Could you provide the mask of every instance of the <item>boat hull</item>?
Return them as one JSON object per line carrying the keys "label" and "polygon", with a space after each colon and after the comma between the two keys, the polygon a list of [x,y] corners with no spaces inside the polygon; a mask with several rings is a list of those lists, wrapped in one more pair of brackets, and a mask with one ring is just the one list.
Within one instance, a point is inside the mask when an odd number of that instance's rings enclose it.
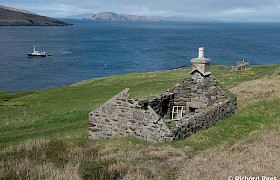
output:
{"label": "boat hull", "polygon": [[46,57],[46,55],[45,54],[41,55],[28,54],[29,57]]}

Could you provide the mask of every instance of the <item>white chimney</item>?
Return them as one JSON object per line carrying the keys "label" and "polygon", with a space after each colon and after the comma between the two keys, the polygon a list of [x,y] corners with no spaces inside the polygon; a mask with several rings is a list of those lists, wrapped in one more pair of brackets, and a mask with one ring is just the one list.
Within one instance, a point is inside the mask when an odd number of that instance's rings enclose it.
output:
{"label": "white chimney", "polygon": [[209,70],[209,65],[211,60],[209,58],[205,58],[204,55],[204,47],[199,47],[198,52],[198,57],[196,58],[191,59],[192,65],[192,71],[190,73],[192,74],[196,72],[196,71],[200,72],[203,76],[207,76],[211,75],[211,72]]}
{"label": "white chimney", "polygon": [[204,56],[204,47],[200,47],[199,50],[198,54],[198,58],[203,58]]}

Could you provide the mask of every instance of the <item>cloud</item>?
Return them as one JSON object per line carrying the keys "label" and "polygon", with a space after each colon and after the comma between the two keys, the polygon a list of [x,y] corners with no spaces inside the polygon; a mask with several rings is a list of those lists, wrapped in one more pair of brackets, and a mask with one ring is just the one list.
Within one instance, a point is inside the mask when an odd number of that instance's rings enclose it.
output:
{"label": "cloud", "polygon": [[3,5],[10,6],[27,10],[40,14],[59,17],[78,14],[89,13],[95,13],[103,11],[110,11],[118,13],[123,13],[139,15],[154,16],[179,16],[189,18],[204,19],[202,18],[226,20],[242,18],[248,19],[253,21],[260,19],[269,21],[272,19],[277,20],[280,14],[279,11],[280,4],[279,0],[236,0],[232,1],[228,0],[47,0],[13,0],[12,2],[9,0],[1,0]]}

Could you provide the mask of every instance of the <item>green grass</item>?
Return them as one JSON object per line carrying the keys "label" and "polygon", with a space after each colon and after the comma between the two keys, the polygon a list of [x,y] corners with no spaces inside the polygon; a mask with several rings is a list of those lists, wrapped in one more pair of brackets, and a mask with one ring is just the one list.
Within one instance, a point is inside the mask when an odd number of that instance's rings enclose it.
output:
{"label": "green grass", "polygon": [[213,67],[210,69],[213,75],[225,86],[229,88],[236,86],[243,82],[259,78],[265,76],[269,76],[280,72],[280,68],[279,65],[269,65],[267,66],[253,66],[253,69],[250,71],[220,71],[215,67]]}
{"label": "green grass", "polygon": [[32,138],[49,137],[56,137],[67,138],[78,137],[87,138],[88,113],[99,105],[109,99],[123,89],[127,87],[131,88],[131,94],[136,98],[154,95],[159,92],[163,92],[176,83],[181,81],[186,75],[186,70],[170,71],[150,73],[133,73],[124,75],[107,77],[84,81],[75,86],[60,88],[46,90],[17,93],[4,93],[0,95],[0,146],[4,146],[13,143],[17,143],[24,140]]}
{"label": "green grass", "polygon": [[[187,77],[190,69],[181,69],[183,70],[166,71],[146,73],[131,73],[123,75],[105,77],[83,81],[72,86],[43,90],[20,92],[16,93],[0,92],[0,149],[4,149],[10,145],[17,146],[32,139],[51,140],[38,150],[16,150],[2,156],[0,155],[0,167],[2,162],[8,163],[7,167],[11,166],[12,162],[18,160],[23,160],[27,158],[32,160],[32,167],[40,166],[45,163],[50,163],[59,169],[63,169],[68,162],[71,162],[67,156],[69,149],[81,147],[88,157],[79,161],[80,165],[78,169],[80,175],[85,179],[93,179],[102,177],[106,179],[115,175],[113,172],[109,172],[108,167],[117,162],[116,157],[108,160],[103,160],[90,153],[92,151],[97,153],[100,149],[105,149],[108,147],[114,147],[110,153],[127,152],[134,151],[143,153],[132,162],[140,165],[147,162],[158,164],[165,160],[148,154],[147,148],[163,148],[170,146],[185,151],[190,156],[211,148],[224,144],[231,145],[263,129],[279,129],[280,125],[279,119],[280,115],[279,107],[280,103],[279,99],[273,100],[266,100],[257,102],[237,111],[234,115],[227,119],[219,122],[213,127],[207,130],[201,131],[182,141],[170,142],[164,142],[159,144],[155,144],[132,137],[115,138],[104,140],[88,140],[88,113],[125,88],[130,88],[131,95],[135,98],[140,98],[149,97],[164,92]],[[229,88],[250,80],[266,76],[276,75],[280,75],[280,65],[272,66],[254,66],[252,71],[246,72],[218,71],[215,66],[211,68],[212,74],[225,86]],[[174,169],[167,167],[162,167],[165,171],[161,173],[168,179],[176,178],[176,174]],[[18,179],[13,176],[15,172],[9,168],[7,178]],[[127,169],[120,169],[118,173],[124,174],[127,173]],[[27,173],[25,169],[22,171],[23,175]],[[149,174],[150,170],[142,169]],[[124,159],[125,162],[130,160]]]}
{"label": "green grass", "polygon": [[274,100],[264,100],[248,106],[243,109],[237,111],[235,114],[223,121],[219,121],[216,125],[206,130],[197,132],[196,134],[184,140],[170,143],[175,147],[181,147],[188,146],[192,147],[194,152],[200,152],[209,148],[218,146],[222,144],[232,145],[240,140],[248,138],[249,136],[262,130],[262,128],[273,130],[277,130],[280,126],[280,112],[278,107],[280,107],[280,102],[279,98]]}
{"label": "green grass", "polygon": [[[126,87],[131,88],[130,92],[134,98],[148,97],[165,91],[188,76],[189,69],[184,70],[168,71],[145,73],[132,73],[123,75],[100,78],[83,81],[74,86],[45,90],[21,92],[17,93],[0,93],[0,147],[19,142],[32,138],[50,137],[71,138],[87,138],[87,116],[89,112],[113,96]],[[213,75],[223,83],[228,88],[249,80],[274,73],[280,66],[254,66],[253,71],[247,72],[217,71],[215,67],[211,69]]]}

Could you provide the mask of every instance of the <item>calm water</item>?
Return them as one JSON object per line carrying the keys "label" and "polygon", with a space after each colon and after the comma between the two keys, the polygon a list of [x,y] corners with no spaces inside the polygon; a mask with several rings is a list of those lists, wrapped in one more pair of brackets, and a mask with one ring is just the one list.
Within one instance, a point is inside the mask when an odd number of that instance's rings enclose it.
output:
{"label": "calm water", "polygon": [[[253,64],[280,64],[280,24],[269,24],[253,23],[249,24],[241,23],[179,23],[157,22],[91,22],[75,21],[75,26],[69,27],[0,27],[0,91],[18,91],[34,89],[41,89],[61,86],[82,80],[91,78],[131,72],[156,71],[161,70],[173,69],[177,67],[190,65],[190,58],[196,57],[198,47],[205,47],[205,56],[212,58],[212,64],[232,64],[239,59],[244,59],[249,61]],[[45,51],[52,56],[44,58],[28,58],[27,53],[32,51],[35,44],[38,50]]]}

